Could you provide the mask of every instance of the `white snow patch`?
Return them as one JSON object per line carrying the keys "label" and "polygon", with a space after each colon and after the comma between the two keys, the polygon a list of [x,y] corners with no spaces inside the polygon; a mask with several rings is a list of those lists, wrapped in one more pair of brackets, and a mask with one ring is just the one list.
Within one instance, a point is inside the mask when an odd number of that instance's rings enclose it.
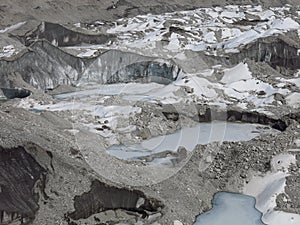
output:
{"label": "white snow patch", "polygon": [[237,81],[251,79],[252,77],[252,75],[250,71],[249,72],[248,64],[244,63],[241,63],[236,66],[230,69],[224,71],[224,75],[221,81],[221,82],[226,84],[235,82]]}
{"label": "white snow patch", "polygon": [[295,108],[299,108],[300,106],[300,93],[294,93],[290,94],[290,95],[286,97],[287,104],[292,107]]}
{"label": "white snow patch", "polygon": [[10,32],[19,28],[25,24],[26,24],[26,21],[22,22],[21,22],[11,26],[7,27],[4,29],[0,30],[0,34],[3,33],[5,33]]}
{"label": "white snow patch", "polygon": [[252,103],[258,108],[263,107],[267,105],[271,105],[275,101],[274,96],[275,93],[279,93],[285,95],[291,92],[287,89],[275,88],[271,85],[262,81],[252,77],[251,71],[249,71],[249,66],[245,63],[241,63],[236,66],[232,68],[224,70],[224,75],[221,81],[223,83],[225,83],[225,85],[218,88],[224,91],[224,94],[238,102]]}
{"label": "white snow patch", "polygon": [[[264,214],[262,219],[266,224],[275,225],[282,225],[281,221],[285,221],[284,224],[289,225],[300,224],[300,216],[298,215],[286,213],[273,210],[276,206],[276,198],[279,194],[284,193],[285,182],[288,175],[288,168],[292,163],[296,163],[296,159],[294,155],[288,154],[281,154],[274,157],[271,162],[271,172],[270,172],[263,176],[254,176],[250,181],[244,188],[243,193],[255,197],[257,201],[256,204],[256,208]],[[293,216],[294,220],[291,219]]]}
{"label": "white snow patch", "polygon": [[188,81],[186,84],[186,79],[177,80],[174,84],[178,86],[187,86],[193,89],[193,94],[199,96],[197,97],[202,98],[204,97],[210,99],[214,99],[218,97],[218,95],[214,88],[218,86],[218,84],[214,83],[213,83],[202,77],[194,76],[190,76],[188,77]]}
{"label": "white snow patch", "polygon": [[90,49],[85,52],[83,52],[77,55],[78,57],[82,57],[82,58],[86,57],[90,57],[95,56],[95,54],[97,51],[98,50]]}
{"label": "white snow patch", "polygon": [[293,29],[297,29],[299,28],[299,24],[297,22],[290,18],[286,18],[282,20],[276,20],[271,24],[273,25],[272,28],[273,29],[288,30]]}
{"label": "white snow patch", "polygon": [[298,140],[295,140],[295,143],[296,147],[300,147],[300,139],[296,139]]}
{"label": "white snow patch", "polygon": [[271,217],[267,219],[269,225],[299,225],[300,223],[300,215],[298,214],[288,213],[281,211],[273,211]]}
{"label": "white snow patch", "polygon": [[300,88],[300,78],[295,78],[297,79],[292,79],[286,80],[286,82],[294,84],[298,87]]}
{"label": "white snow patch", "polygon": [[172,33],[169,44],[165,47],[167,49],[171,51],[178,51],[176,50],[180,49],[180,42],[178,38],[180,36],[174,33]]}
{"label": "white snow patch", "polygon": [[8,57],[6,58],[13,56],[16,51],[15,47],[13,45],[10,45],[3,47],[1,52],[0,50],[0,58],[4,57]]}
{"label": "white snow patch", "polygon": [[178,54],[173,57],[180,60],[187,60],[188,59],[184,52],[180,52],[182,53],[178,53]]}

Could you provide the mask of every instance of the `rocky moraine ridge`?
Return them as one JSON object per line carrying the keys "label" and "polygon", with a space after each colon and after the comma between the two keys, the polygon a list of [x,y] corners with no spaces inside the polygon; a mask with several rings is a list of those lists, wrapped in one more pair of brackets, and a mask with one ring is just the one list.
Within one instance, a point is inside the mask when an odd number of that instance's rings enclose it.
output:
{"label": "rocky moraine ridge", "polygon": [[[252,224],[284,225],[295,225],[300,223],[300,153],[300,6],[297,1],[228,1],[221,3],[214,1],[165,1],[137,2],[133,0],[112,2],[87,1],[50,1],[36,0],[25,5],[16,1],[4,1],[0,6],[0,224],[64,224],[68,225],[93,224],[178,225],[201,224],[201,217],[214,206],[214,197],[218,193],[237,193],[254,198],[259,222]],[[27,9],[26,13],[20,13],[18,9]]]}

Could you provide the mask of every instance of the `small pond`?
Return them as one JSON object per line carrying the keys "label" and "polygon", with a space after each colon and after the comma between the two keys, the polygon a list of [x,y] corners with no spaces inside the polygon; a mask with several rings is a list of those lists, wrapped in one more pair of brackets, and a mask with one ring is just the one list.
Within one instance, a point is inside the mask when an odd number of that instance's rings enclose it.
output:
{"label": "small pond", "polygon": [[246,195],[224,192],[218,192],[214,197],[212,202],[213,208],[207,212],[198,216],[194,225],[266,225],[261,221],[262,213],[255,208],[255,202],[256,202],[255,198]]}

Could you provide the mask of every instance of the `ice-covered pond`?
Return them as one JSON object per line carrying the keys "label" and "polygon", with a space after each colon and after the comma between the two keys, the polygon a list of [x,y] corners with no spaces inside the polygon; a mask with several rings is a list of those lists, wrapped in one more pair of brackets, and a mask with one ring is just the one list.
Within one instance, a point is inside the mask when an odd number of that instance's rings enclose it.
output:
{"label": "ice-covered pond", "polygon": [[[241,141],[248,141],[264,133],[279,132],[269,127],[257,124],[228,122],[222,121],[212,121],[214,122],[200,123],[196,126],[188,128],[184,128],[172,134],[155,137],[137,144],[127,145],[114,145],[108,148],[107,152],[115,157],[127,160],[139,160],[147,156],[167,151],[176,152],[180,146],[184,147],[187,151],[192,151],[197,144],[206,144],[214,142],[219,142],[230,141],[234,142]],[[158,160],[155,156],[153,159],[155,163],[166,161],[166,157],[160,157],[165,159]],[[169,160],[173,157],[169,155]]]}
{"label": "ice-covered pond", "polygon": [[224,192],[218,192],[214,197],[212,204],[213,204],[213,208],[207,212],[197,217],[196,221],[193,225],[264,225],[261,219],[262,213],[258,211],[255,207],[255,198],[246,195]]}

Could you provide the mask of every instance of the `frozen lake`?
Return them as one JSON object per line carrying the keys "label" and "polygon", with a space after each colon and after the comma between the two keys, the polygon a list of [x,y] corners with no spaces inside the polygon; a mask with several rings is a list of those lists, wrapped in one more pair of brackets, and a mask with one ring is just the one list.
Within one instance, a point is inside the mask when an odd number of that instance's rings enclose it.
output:
{"label": "frozen lake", "polygon": [[265,224],[261,221],[262,213],[258,211],[255,207],[255,198],[246,195],[238,194],[223,192],[218,192],[214,197],[212,204],[213,204],[213,208],[209,211],[197,217],[197,219],[194,225],[263,225]]}
{"label": "frozen lake", "polygon": [[184,128],[173,134],[166,135],[155,137],[137,144],[127,146],[123,145],[114,145],[106,149],[108,153],[118,158],[129,160],[136,160],[141,157],[166,151],[176,152],[179,147],[181,146],[185,147],[188,151],[192,151],[197,144],[206,144],[214,142],[218,142],[231,141],[235,142],[240,141],[248,141],[264,133],[279,132],[270,128],[270,127],[256,124],[228,122],[222,121],[216,121],[208,123],[199,123],[196,127]]}

